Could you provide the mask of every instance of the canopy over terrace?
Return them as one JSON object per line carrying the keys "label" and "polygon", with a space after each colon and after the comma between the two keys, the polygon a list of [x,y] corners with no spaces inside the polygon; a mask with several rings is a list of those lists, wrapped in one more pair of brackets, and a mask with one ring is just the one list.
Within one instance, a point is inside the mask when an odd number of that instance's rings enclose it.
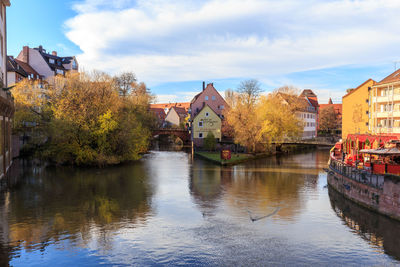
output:
{"label": "canopy over terrace", "polygon": [[358,151],[361,153],[371,154],[378,155],[386,155],[391,156],[400,155],[400,151],[397,147],[393,147],[393,148],[373,149],[365,149]]}
{"label": "canopy over terrace", "polygon": [[345,151],[348,153],[354,154],[358,154],[362,149],[377,148],[381,147],[386,143],[390,142],[392,140],[397,140],[399,139],[397,135],[379,135],[359,134],[349,134],[346,139],[344,147],[345,147]]}

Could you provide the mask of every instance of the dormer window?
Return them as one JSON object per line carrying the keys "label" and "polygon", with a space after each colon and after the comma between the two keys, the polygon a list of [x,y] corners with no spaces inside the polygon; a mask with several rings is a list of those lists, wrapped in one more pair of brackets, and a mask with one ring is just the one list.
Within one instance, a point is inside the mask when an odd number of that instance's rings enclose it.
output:
{"label": "dormer window", "polygon": [[51,64],[55,64],[55,60],[51,58],[49,58],[49,63]]}

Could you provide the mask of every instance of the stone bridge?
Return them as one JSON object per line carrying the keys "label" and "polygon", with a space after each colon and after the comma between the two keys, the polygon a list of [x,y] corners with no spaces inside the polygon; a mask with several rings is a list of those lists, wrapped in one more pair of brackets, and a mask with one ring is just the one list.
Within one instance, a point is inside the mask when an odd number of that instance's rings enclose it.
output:
{"label": "stone bridge", "polygon": [[153,137],[159,135],[172,135],[178,137],[185,143],[189,143],[191,139],[190,136],[189,132],[188,130],[169,128],[161,128],[157,129],[153,129],[152,133]]}

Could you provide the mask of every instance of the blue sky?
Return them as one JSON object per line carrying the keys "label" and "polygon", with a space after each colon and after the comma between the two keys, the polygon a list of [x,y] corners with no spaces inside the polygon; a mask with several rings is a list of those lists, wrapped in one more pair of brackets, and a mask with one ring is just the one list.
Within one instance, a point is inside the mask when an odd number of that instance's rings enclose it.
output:
{"label": "blue sky", "polygon": [[266,92],[285,85],[292,85],[300,89],[311,88],[317,93],[321,103],[326,103],[329,97],[339,103],[346,89],[356,87],[370,77],[378,81],[394,71],[394,61],[399,60],[400,30],[398,16],[400,9],[400,0],[283,0],[279,1],[267,0],[232,0],[112,0],[66,0],[61,1],[47,0],[12,0],[12,6],[8,10],[8,54],[17,56],[23,45],[35,47],[41,44],[49,51],[56,50],[61,55],[77,55],[80,66],[87,70],[97,69],[113,74],[131,70],[136,73],[140,81],[144,81],[157,96],[159,102],[189,101],[200,89],[202,81],[211,82],[221,92],[229,88],[235,89],[241,80],[252,78],[258,79]]}

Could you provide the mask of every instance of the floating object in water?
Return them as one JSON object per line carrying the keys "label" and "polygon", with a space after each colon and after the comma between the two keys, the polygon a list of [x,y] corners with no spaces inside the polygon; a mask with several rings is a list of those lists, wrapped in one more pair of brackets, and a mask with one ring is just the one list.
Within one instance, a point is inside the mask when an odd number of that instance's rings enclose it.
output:
{"label": "floating object in water", "polygon": [[277,207],[273,212],[264,216],[258,217],[253,217],[250,211],[247,208],[247,211],[249,215],[250,219],[252,222],[260,220],[274,215],[280,210],[280,207]]}

